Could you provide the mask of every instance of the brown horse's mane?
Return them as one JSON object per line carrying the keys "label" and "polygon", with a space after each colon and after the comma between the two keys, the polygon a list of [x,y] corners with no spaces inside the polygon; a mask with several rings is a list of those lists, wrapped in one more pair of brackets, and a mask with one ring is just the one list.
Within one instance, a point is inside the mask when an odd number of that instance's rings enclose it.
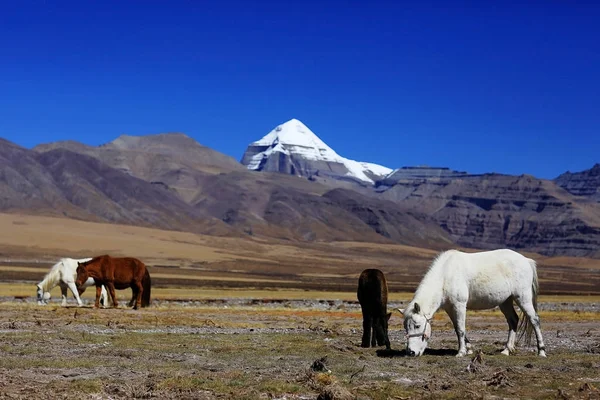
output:
{"label": "brown horse's mane", "polygon": [[78,264],[82,266],[86,266],[92,264],[93,264],[98,261],[106,257],[110,257],[107,255],[100,255],[102,256],[97,256],[88,261],[80,263]]}

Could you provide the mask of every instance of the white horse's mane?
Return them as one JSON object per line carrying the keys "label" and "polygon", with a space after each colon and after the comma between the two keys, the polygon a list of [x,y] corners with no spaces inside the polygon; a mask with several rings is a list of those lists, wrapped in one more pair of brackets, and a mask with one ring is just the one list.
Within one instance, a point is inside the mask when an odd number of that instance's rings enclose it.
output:
{"label": "white horse's mane", "polygon": [[420,294],[424,290],[430,290],[431,287],[430,282],[433,279],[440,279],[439,270],[446,262],[449,257],[457,253],[457,250],[448,250],[442,252],[438,254],[434,260],[430,265],[415,293],[415,297]]}

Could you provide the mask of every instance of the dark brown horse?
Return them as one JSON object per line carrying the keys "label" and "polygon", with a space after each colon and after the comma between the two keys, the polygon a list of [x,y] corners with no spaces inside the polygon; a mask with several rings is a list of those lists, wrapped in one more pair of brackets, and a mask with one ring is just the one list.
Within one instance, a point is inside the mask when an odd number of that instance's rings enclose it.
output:
{"label": "dark brown horse", "polygon": [[106,255],[96,257],[89,261],[78,264],[76,283],[78,287],[90,277],[94,278],[96,285],[96,295],[95,308],[99,307],[99,299],[101,292],[101,286],[105,285],[109,293],[113,303],[113,307],[117,307],[118,304],[115,293],[115,289],[122,289],[131,288],[133,293],[131,304],[135,297],[134,309],[138,309],[138,306],[142,306],[149,305],[150,299],[150,276],[144,263],[137,259],[128,257],[122,258],[114,258]]}
{"label": "dark brown horse", "polygon": [[361,274],[359,278],[357,294],[358,299],[361,306],[363,318],[363,333],[361,347],[371,347],[385,345],[388,350],[391,348],[388,336],[388,323],[391,313],[387,313],[387,305],[388,289],[386,280],[383,272],[377,269],[366,269]]}

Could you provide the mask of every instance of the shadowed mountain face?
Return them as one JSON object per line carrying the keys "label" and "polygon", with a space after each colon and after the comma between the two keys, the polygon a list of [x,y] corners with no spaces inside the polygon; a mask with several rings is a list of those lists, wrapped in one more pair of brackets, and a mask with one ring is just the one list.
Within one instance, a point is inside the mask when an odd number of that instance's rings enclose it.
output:
{"label": "shadowed mountain face", "polygon": [[246,233],[255,235],[309,241],[320,241],[343,240],[398,243],[441,248],[451,242],[448,235],[432,221],[426,218],[422,221],[403,211],[399,205],[369,197],[348,189],[335,189],[303,179],[276,173],[254,173],[245,171],[226,174],[214,175],[206,180],[203,190],[194,200],[192,204],[231,225],[239,227]]}
{"label": "shadowed mountain face", "polygon": [[565,254],[583,256],[600,256],[600,207],[590,202],[579,202],[571,195],[550,181],[537,179],[531,176],[512,176],[489,174],[480,176],[468,175],[457,178],[425,178],[411,179],[405,177],[392,186],[383,186],[379,189],[381,196],[401,204],[405,207],[422,212],[430,216],[449,233],[454,242],[467,247],[492,249],[502,247],[510,247],[552,255]]}
{"label": "shadowed mountain face", "polygon": [[590,169],[575,173],[567,172],[554,179],[554,182],[559,186],[563,188],[572,194],[578,196],[584,196],[589,198],[596,202],[600,202],[600,163],[597,163]]}
{"label": "shadowed mountain face", "polygon": [[1,165],[0,182],[0,211],[18,212],[69,217],[93,221],[100,221],[158,227],[164,229],[174,229],[217,234],[238,234],[226,224],[190,206],[162,185],[157,185],[131,176],[113,168],[89,156],[61,149],[40,153],[21,148],[3,140],[0,144],[0,161]]}
{"label": "shadowed mountain face", "polygon": [[211,216],[191,207],[162,185],[156,185],[128,175],[105,164],[91,157],[62,149],[57,149],[37,155],[37,160],[49,173],[67,201],[104,221],[160,227],[166,229],[177,229],[194,230],[195,224],[204,225],[203,220],[209,220]]}
{"label": "shadowed mountain face", "polygon": [[[20,184],[26,181],[25,176],[40,176],[35,186],[47,194],[46,206],[49,214],[60,215],[94,221],[106,221],[220,235],[241,235],[290,240],[313,241],[344,240],[402,243],[420,245],[450,241],[442,230],[428,222],[428,227],[419,227],[422,236],[402,235],[398,229],[383,230],[384,223],[370,221],[340,202],[322,195],[331,190],[330,186],[297,177],[274,173],[258,173],[247,170],[238,163],[231,165],[227,157],[211,154],[212,150],[194,147],[189,138],[179,135],[158,135],[145,142],[140,138],[117,140],[101,147],[92,147],[74,142],[63,142],[39,146],[33,152],[8,143],[3,146],[6,154],[18,153],[6,159],[5,164],[28,163],[21,173],[13,180]],[[31,212],[42,207],[37,203],[22,202],[29,196],[24,190],[4,191],[14,207],[2,207],[3,211]],[[403,215],[398,206],[390,202],[386,206],[393,208],[398,224]],[[346,197],[355,195],[364,200],[368,198],[348,189]],[[422,223],[406,215],[406,219],[417,225]],[[175,142],[172,149],[168,143],[171,136]],[[333,181],[334,187],[347,184]],[[207,154],[211,156],[201,159],[198,154]],[[429,228],[434,228],[434,234],[428,236]]]}
{"label": "shadowed mountain face", "polygon": [[114,168],[132,176],[157,184],[161,184],[174,190],[184,201],[189,202],[197,193],[198,188],[206,177],[214,174],[245,170],[235,159],[201,145],[194,140],[183,134],[159,134],[141,137],[124,135],[109,143],[98,147],[94,147],[71,141],[59,142],[37,146],[34,150],[41,153],[51,150],[60,148],[91,156]]}
{"label": "shadowed mountain face", "polygon": [[0,138],[0,210],[6,211],[23,210],[37,214],[56,214],[56,210],[83,218],[86,213],[80,212],[65,199],[60,188],[55,183],[50,173],[38,163],[35,153]]}

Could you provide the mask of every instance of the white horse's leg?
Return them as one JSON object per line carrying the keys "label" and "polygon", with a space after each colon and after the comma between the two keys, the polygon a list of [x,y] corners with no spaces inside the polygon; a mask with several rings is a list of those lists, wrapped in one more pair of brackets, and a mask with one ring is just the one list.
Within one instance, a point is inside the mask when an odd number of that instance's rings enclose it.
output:
{"label": "white horse's leg", "polygon": [[73,293],[74,296],[79,306],[82,306],[82,302],[79,296],[77,288],[74,282],[68,282],[67,284]]}
{"label": "white horse's leg", "polygon": [[458,352],[456,356],[461,358],[467,354],[466,337],[466,304],[462,303],[454,304],[448,314],[453,323],[459,344]]}
{"label": "white horse's leg", "polygon": [[508,338],[505,347],[501,353],[508,356],[510,353],[514,353],[515,349],[515,344],[518,324],[519,318],[514,308],[513,304],[513,300],[512,296],[499,306],[499,307],[502,312],[506,318],[509,327]]}
{"label": "white horse's leg", "polygon": [[68,296],[67,289],[67,285],[61,281],[59,284],[61,291],[61,296],[62,300],[61,302],[61,306],[65,307],[67,304],[67,294]]}
{"label": "white horse's leg", "polygon": [[108,296],[107,291],[104,285],[102,285],[101,288],[101,301],[103,305],[103,308],[108,308],[109,304],[108,303]]}
{"label": "white horse's leg", "polygon": [[542,357],[546,357],[545,348],[541,331],[540,319],[531,301],[526,302],[518,303],[520,307],[526,316],[529,320],[533,327],[536,337],[538,349],[538,355]]}

